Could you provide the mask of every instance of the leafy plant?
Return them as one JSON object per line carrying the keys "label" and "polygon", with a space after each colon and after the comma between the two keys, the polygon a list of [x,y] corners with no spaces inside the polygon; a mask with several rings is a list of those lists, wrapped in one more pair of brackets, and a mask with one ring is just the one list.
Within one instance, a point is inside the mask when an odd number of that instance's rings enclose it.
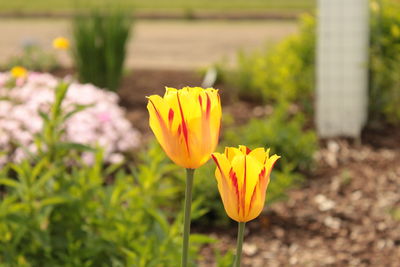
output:
{"label": "leafy plant", "polygon": [[275,168],[281,170],[284,165],[292,165],[295,171],[310,171],[313,165],[313,157],[317,147],[317,138],[314,130],[304,130],[305,119],[304,114],[299,112],[292,116],[287,112],[288,108],[288,104],[282,104],[277,107],[272,115],[264,119],[254,119],[245,125],[240,127],[232,127],[226,130],[224,136],[223,143],[235,146],[243,143],[250,147],[271,147],[271,153],[283,156]]}
{"label": "leafy plant", "polygon": [[122,75],[124,62],[126,55],[126,45],[130,35],[130,31],[132,22],[129,13],[121,10],[115,10],[108,12],[103,12],[96,10],[87,15],[77,15],[74,19],[73,26],[74,50],[73,48],[75,63],[80,81],[86,83],[91,83],[97,86],[111,90],[116,91],[120,83]]}
{"label": "leafy plant", "polygon": [[[150,165],[147,158],[141,158],[139,164],[128,171],[119,165],[104,165],[102,149],[94,149],[84,145],[63,142],[64,122],[86,107],[77,107],[72,111],[67,112],[62,109],[62,103],[68,89],[68,84],[60,84],[57,89],[54,103],[49,114],[41,114],[45,121],[42,132],[35,137],[41,152],[16,164],[8,164],[0,173],[0,262],[4,266],[174,266],[180,259],[180,236],[182,216],[175,210],[168,211],[164,208],[174,199],[177,188],[163,181],[171,166],[160,158],[156,158]],[[192,235],[191,259],[195,259],[199,245],[213,240],[200,235]],[[95,162],[88,166],[80,157],[80,151],[95,153]]]}
{"label": "leafy plant", "polygon": [[311,15],[304,15],[301,20],[300,33],[292,36],[275,46],[264,51],[257,51],[248,55],[241,52],[238,55],[238,65],[237,69],[231,70],[232,75],[223,75],[229,84],[238,88],[238,96],[243,99],[259,102],[267,103],[283,101],[295,101],[300,103],[309,111],[312,107],[311,97],[314,90],[313,85],[314,76],[315,26],[315,21]]}
{"label": "leafy plant", "polygon": [[[310,15],[306,15],[301,18],[300,32],[287,38],[276,46],[265,51],[258,51],[251,54],[238,53],[238,69],[231,70],[224,68],[222,78],[229,84],[237,88],[239,97],[265,103],[278,103],[282,101],[296,101],[308,114],[313,111],[313,101],[315,77],[316,19]],[[371,32],[369,70],[370,75],[369,92],[369,120],[377,121],[383,119],[388,122],[395,124],[400,124],[400,78],[398,74],[400,70],[400,24],[399,1],[387,0],[378,1],[372,0],[370,26]]]}
{"label": "leafy plant", "polygon": [[370,106],[370,117],[374,120],[378,120],[383,116],[388,122],[397,124],[400,123],[400,40],[400,14],[398,11],[400,8],[400,3],[393,1],[371,1],[376,4],[371,13],[371,36],[370,59]]}
{"label": "leafy plant", "polygon": [[53,53],[47,51],[40,46],[34,43],[24,44],[23,49],[21,54],[11,57],[6,63],[2,65],[1,69],[8,70],[15,66],[22,66],[26,68],[31,71],[43,72],[47,72],[56,70],[61,67],[56,57]]}

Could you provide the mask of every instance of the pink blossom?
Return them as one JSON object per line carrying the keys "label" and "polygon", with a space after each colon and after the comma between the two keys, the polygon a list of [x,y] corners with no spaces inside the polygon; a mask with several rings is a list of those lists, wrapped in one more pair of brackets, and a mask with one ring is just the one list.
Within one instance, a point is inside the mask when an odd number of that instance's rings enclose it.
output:
{"label": "pink blossom", "polygon": [[[93,146],[101,146],[104,150],[106,160],[116,162],[122,152],[132,150],[140,144],[140,134],[132,126],[125,116],[125,112],[118,104],[118,95],[112,92],[102,90],[90,84],[81,84],[72,81],[63,103],[63,108],[66,112],[72,110],[75,105],[90,105],[89,107],[71,117],[66,123],[64,141],[75,142]],[[41,131],[43,123],[38,111],[48,113],[54,98],[55,89],[60,80],[47,73],[29,73],[24,82],[13,88],[5,88],[4,86],[11,77],[9,73],[0,73],[0,151],[5,152],[8,158],[17,161],[26,157],[26,150],[33,154],[36,150],[34,143],[34,135]],[[82,158],[88,163],[92,162],[92,156],[85,154]],[[24,146],[15,148],[11,143]],[[0,165],[4,162],[2,158]]]}

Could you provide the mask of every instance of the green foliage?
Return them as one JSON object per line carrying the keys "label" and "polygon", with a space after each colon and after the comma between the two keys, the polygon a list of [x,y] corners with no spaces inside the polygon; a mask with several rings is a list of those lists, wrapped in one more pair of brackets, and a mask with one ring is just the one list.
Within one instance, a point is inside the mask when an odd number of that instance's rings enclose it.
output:
{"label": "green foliage", "polygon": [[[17,164],[10,164],[0,172],[0,258],[1,266],[152,266],[174,266],[180,259],[182,214],[172,210],[167,213],[166,208],[175,198],[175,194],[179,190],[176,185],[169,182],[175,177],[165,177],[174,167],[150,149],[148,155],[141,155],[138,165],[129,171],[118,165],[105,166],[103,162],[102,151],[77,144],[66,144],[62,142],[64,122],[85,107],[77,107],[69,113],[62,111],[61,105],[68,88],[68,84],[61,84],[57,89],[54,103],[49,114],[41,114],[45,121],[42,133],[37,136],[37,142],[40,148],[39,153]],[[196,259],[199,244],[213,242],[210,238],[199,235],[192,235],[191,258]],[[95,153],[95,163],[89,166],[83,163],[79,156],[82,151]],[[193,259],[191,266],[196,265]],[[195,208],[194,214],[199,214]]]}
{"label": "green foliage", "polygon": [[278,200],[284,196],[286,190],[302,180],[303,177],[301,173],[308,172],[313,168],[313,156],[318,147],[317,137],[314,130],[304,130],[305,118],[302,113],[298,113],[292,116],[288,112],[288,104],[280,104],[269,118],[261,119],[254,119],[242,126],[229,128],[224,132],[223,145],[235,146],[241,144],[245,144],[251,148],[262,147],[271,148],[270,154],[277,154],[281,156],[272,173],[267,195],[267,199],[268,203]]}
{"label": "green foliage", "polygon": [[126,55],[126,45],[130,35],[130,31],[132,22],[129,13],[121,10],[115,10],[108,12],[93,11],[88,15],[77,15],[74,19],[73,26],[74,48],[73,48],[75,63],[80,81],[84,83],[91,83],[99,87],[115,91],[117,90],[121,80],[124,62]]}
{"label": "green foliage", "polygon": [[241,144],[245,144],[251,148],[258,147],[271,147],[271,153],[282,155],[282,157],[277,165],[277,169],[286,165],[291,165],[295,171],[307,171],[311,170],[313,161],[313,155],[317,148],[317,138],[315,132],[311,130],[304,130],[305,117],[302,113],[298,113],[292,116],[287,113],[288,104],[280,104],[271,116],[265,119],[254,119],[245,125],[240,127],[233,127],[225,131],[223,143],[231,146],[235,146]]}
{"label": "green foliage", "polygon": [[[255,52],[249,55],[238,53],[238,68],[232,71],[225,68],[222,76],[232,87],[237,86],[239,97],[265,103],[278,103],[282,101],[295,101],[309,114],[313,109],[312,101],[314,92],[315,74],[316,21],[313,16],[307,15],[302,17],[299,33],[286,39],[271,49]],[[370,120],[378,120],[383,119],[389,123],[400,124],[400,11],[400,3],[392,0],[384,0],[382,1],[371,1],[371,16],[370,23],[371,33],[370,58],[369,70],[370,74],[369,107]]]}
{"label": "green foliage", "polygon": [[371,12],[371,37],[370,60],[370,71],[371,75],[370,84],[370,118],[378,120],[383,116],[388,122],[400,124],[400,11],[400,3],[392,1],[372,1],[375,5]]}
{"label": "green foliage", "polygon": [[52,71],[60,67],[59,63],[56,58],[54,54],[45,50],[38,45],[34,44],[28,44],[24,45],[22,53],[20,55],[12,56],[6,63],[1,66],[1,69],[5,70],[9,70],[15,66],[22,66],[26,68],[31,71],[43,72],[47,72]]}
{"label": "green foliage", "polygon": [[295,101],[299,102],[309,109],[312,105],[311,100],[311,96],[314,90],[314,81],[315,21],[310,15],[304,15],[301,21],[300,33],[292,36],[288,38],[274,47],[270,48],[266,51],[258,51],[248,55],[239,52],[238,59],[238,68],[233,71],[234,75],[225,75],[225,77],[233,77],[226,82],[238,87],[238,94],[240,98],[260,102],[264,102]]}

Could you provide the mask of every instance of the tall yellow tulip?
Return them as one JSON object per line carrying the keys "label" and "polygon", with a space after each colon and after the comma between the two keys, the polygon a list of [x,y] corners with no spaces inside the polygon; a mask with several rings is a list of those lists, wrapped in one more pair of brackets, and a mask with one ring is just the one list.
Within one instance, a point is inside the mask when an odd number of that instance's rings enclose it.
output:
{"label": "tall yellow tulip", "polygon": [[150,126],[158,141],[170,159],[178,165],[188,169],[195,169],[207,162],[217,146],[219,136],[221,116],[221,105],[218,90],[210,88],[205,89],[198,87],[186,87],[180,90],[173,88],[167,88],[164,97],[153,95],[148,97],[149,101],[147,107],[150,117]]}
{"label": "tall yellow tulip", "polygon": [[149,101],[147,107],[150,116],[149,123],[152,130],[161,146],[173,162],[187,169],[187,175],[185,196],[184,217],[184,230],[183,235],[182,258],[181,266],[186,267],[188,263],[188,253],[190,230],[190,220],[192,193],[194,170],[207,162],[214,151],[218,143],[221,117],[221,107],[220,98],[217,90],[210,88],[205,89],[198,87],[186,87],[180,90],[173,88],[167,88],[164,97],[153,95],[148,97]]}
{"label": "tall yellow tulip", "polygon": [[217,166],[215,174],[218,184],[218,188],[226,211],[229,217],[239,222],[247,222],[257,217],[261,212],[264,206],[266,191],[270,178],[270,174],[274,164],[280,157],[276,155],[269,157],[269,148],[266,152],[263,147],[251,150],[245,146],[239,146],[239,148],[227,147],[224,153],[213,153],[212,156]]}

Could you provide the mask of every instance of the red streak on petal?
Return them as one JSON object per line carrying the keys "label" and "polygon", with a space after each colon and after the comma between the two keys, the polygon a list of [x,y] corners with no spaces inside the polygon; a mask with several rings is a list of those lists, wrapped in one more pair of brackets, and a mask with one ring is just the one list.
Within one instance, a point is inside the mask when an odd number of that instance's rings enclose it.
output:
{"label": "red streak on petal", "polygon": [[266,171],[265,166],[260,173],[259,176],[259,182],[264,176],[265,178],[265,175]]}
{"label": "red streak on petal", "polygon": [[198,98],[201,108],[202,106],[202,98],[200,94],[198,97]]}
{"label": "red streak on petal", "polygon": [[209,119],[211,107],[211,101],[208,93],[206,92],[207,99],[206,114],[206,118]]}
{"label": "red streak on petal", "polygon": [[188,139],[188,131],[187,126],[185,121],[183,112],[179,96],[179,92],[175,95],[177,95],[178,102],[181,115],[182,123],[182,129],[184,137],[187,150],[188,154],[189,156],[190,154]]}
{"label": "red streak on petal", "polygon": [[172,108],[170,108],[168,116],[169,121],[172,122],[172,121],[174,117],[174,110],[173,112]]}
{"label": "red streak on petal", "polygon": [[170,108],[168,116],[169,124],[170,129],[172,126],[174,116],[174,112],[172,108]]}
{"label": "red streak on petal", "polygon": [[268,176],[265,177],[270,177],[270,175],[274,166],[276,163],[278,159],[276,160],[274,160],[276,161],[272,164],[270,170],[269,168]]}
{"label": "red streak on petal", "polygon": [[232,167],[229,173],[229,176],[233,185],[235,189],[235,191],[237,198],[237,211],[239,215],[240,209],[239,196],[239,192],[237,178],[236,174],[233,170]]}
{"label": "red streak on petal", "polygon": [[246,154],[248,155],[252,150],[250,148],[246,147]]}
{"label": "red streak on petal", "polygon": [[212,154],[211,156],[215,163],[216,163],[217,167],[222,175],[223,175],[223,173],[219,163],[216,157]]}
{"label": "red streak on petal", "polygon": [[156,113],[157,117],[160,122],[161,127],[165,130],[167,129],[166,126],[165,122],[162,117],[159,111],[156,107],[152,100],[150,98],[149,100],[153,107]]}
{"label": "red streak on petal", "polygon": [[244,178],[242,188],[241,195],[242,199],[241,200],[242,209],[243,217],[245,214],[245,204],[246,194],[247,176],[247,164],[246,155],[244,158]]}
{"label": "red streak on petal", "polygon": [[258,184],[254,187],[254,188],[250,202],[248,212],[247,210],[247,215],[249,214],[254,204],[254,202],[256,198],[256,191]]}
{"label": "red streak on petal", "polygon": [[266,171],[265,166],[260,173],[259,175],[259,179],[257,184],[255,185],[250,202],[248,212],[247,210],[247,215],[249,214],[254,204],[256,196],[256,192],[257,186],[260,190],[260,183],[265,181],[262,180],[265,179],[265,175]]}
{"label": "red streak on petal", "polygon": [[180,124],[178,127],[178,130],[177,131],[179,136],[180,136],[182,132],[182,128]]}

